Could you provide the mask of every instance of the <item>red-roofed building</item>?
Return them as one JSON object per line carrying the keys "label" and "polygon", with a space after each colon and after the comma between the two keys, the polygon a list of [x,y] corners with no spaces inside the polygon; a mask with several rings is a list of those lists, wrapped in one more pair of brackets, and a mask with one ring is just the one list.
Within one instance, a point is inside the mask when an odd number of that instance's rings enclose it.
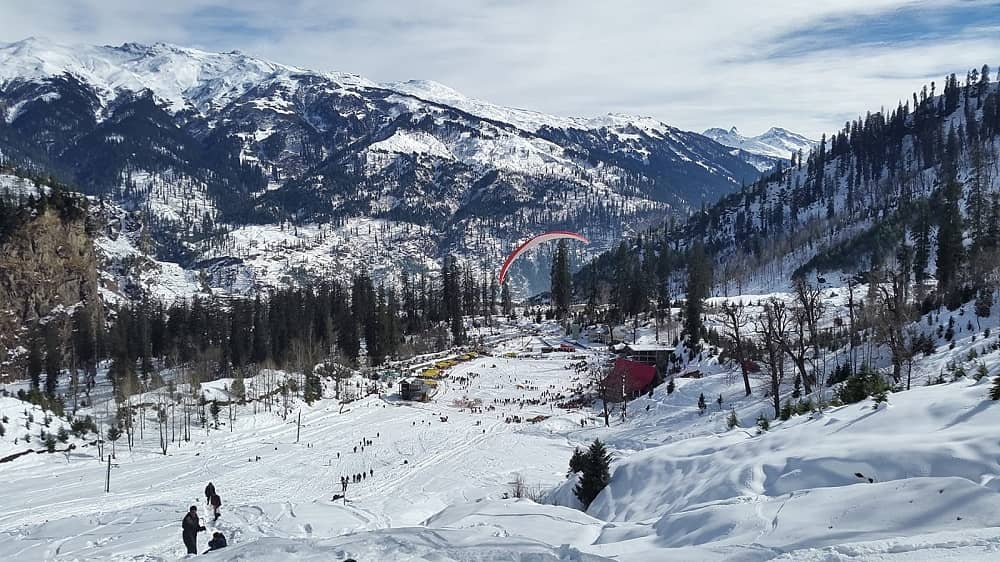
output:
{"label": "red-roofed building", "polygon": [[605,380],[607,387],[609,400],[617,401],[622,399],[623,379],[625,392],[630,396],[635,396],[647,391],[654,381],[656,374],[656,367],[640,362],[623,358],[617,358],[614,363],[611,372]]}

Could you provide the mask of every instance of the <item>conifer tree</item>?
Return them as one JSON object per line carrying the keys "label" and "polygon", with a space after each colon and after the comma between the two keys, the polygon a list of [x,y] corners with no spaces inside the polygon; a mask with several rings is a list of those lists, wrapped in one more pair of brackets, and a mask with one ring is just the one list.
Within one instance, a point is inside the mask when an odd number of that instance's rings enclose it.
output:
{"label": "conifer tree", "polygon": [[610,469],[611,455],[607,451],[604,445],[599,439],[595,439],[586,453],[586,462],[579,481],[573,492],[586,510],[610,481]]}
{"label": "conifer tree", "polygon": [[703,330],[703,318],[704,300],[708,295],[712,280],[711,265],[702,245],[698,242],[691,251],[688,264],[688,277],[686,289],[685,320],[685,329],[692,349],[698,349]]}
{"label": "conifer tree", "polygon": [[574,451],[569,462],[569,473],[570,475],[582,472],[585,470],[588,460],[588,455],[577,447]]}
{"label": "conifer tree", "polygon": [[46,373],[45,388],[45,392],[50,398],[55,396],[58,380],[62,367],[62,357],[60,336],[56,320],[52,320],[45,326],[45,369]]}
{"label": "conifer tree", "polygon": [[943,199],[943,207],[940,211],[939,220],[936,277],[942,289],[947,290],[954,286],[964,251],[962,240],[963,236],[961,211],[959,205],[963,188],[957,177],[958,144],[954,128],[949,133],[946,148],[945,160],[942,165]]}
{"label": "conifer tree", "polygon": [[926,205],[922,205],[919,211],[917,223],[914,234],[915,241],[914,245],[913,264],[912,263],[914,278],[917,283],[923,283],[927,275],[927,269],[930,253],[930,218]]}
{"label": "conifer tree", "polygon": [[27,363],[27,373],[32,389],[38,390],[40,386],[43,363],[41,348],[37,330],[29,338],[29,345]]}
{"label": "conifer tree", "polygon": [[91,314],[89,308],[81,307],[76,312],[73,317],[73,346],[77,364],[82,367],[88,375],[92,375],[96,374],[97,349],[93,325],[91,321]]}
{"label": "conifer tree", "polygon": [[513,313],[513,306],[511,292],[508,284],[505,280],[501,288],[501,308],[504,315],[509,316]]}
{"label": "conifer tree", "polygon": [[993,384],[990,391],[989,398],[994,401],[1000,400],[1000,374],[993,379]]}
{"label": "conifer tree", "polygon": [[558,318],[562,318],[568,312],[572,295],[572,280],[569,269],[569,258],[567,245],[565,240],[560,240],[557,245],[552,263],[550,276],[551,286],[551,300]]}

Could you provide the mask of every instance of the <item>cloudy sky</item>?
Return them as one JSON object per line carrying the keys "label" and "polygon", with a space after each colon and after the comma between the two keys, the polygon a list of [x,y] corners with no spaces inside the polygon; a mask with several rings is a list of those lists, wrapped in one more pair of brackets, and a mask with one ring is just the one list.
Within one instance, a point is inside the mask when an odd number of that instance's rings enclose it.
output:
{"label": "cloudy sky", "polygon": [[36,36],[66,43],[112,44],[161,41],[219,51],[238,50],[288,64],[320,70],[353,72],[381,82],[416,78],[436,80],[469,95],[496,103],[557,114],[588,116],[616,112],[650,115],[685,129],[737,126],[743,133],[756,134],[775,124],[817,137],[867,110],[893,105],[926,82],[986,64],[1000,66],[1000,0],[809,0],[385,0],[244,0],[237,2],[205,0],[136,1],[132,0],[3,0],[0,43]]}

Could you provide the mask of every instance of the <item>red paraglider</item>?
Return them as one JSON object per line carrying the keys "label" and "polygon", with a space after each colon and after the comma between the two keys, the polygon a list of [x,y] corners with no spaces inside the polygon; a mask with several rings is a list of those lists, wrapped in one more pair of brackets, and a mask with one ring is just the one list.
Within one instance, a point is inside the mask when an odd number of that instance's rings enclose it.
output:
{"label": "red paraglider", "polygon": [[523,243],[512,252],[506,259],[499,273],[499,283],[503,285],[508,270],[512,263],[525,252],[543,243],[558,239],[574,239],[588,245],[590,240],[577,233],[566,231],[551,231],[536,236]]}

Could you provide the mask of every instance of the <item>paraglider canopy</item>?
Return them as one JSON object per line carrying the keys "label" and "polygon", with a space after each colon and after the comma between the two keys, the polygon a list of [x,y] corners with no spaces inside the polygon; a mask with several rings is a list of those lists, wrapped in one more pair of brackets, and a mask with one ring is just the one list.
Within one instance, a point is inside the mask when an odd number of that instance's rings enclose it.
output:
{"label": "paraglider canopy", "polygon": [[585,244],[589,244],[589,240],[578,233],[566,231],[550,231],[531,238],[520,245],[507,257],[500,270],[499,275],[499,283],[503,285],[508,270],[514,261],[519,258],[521,254],[539,245],[553,240],[566,238],[577,240]]}

